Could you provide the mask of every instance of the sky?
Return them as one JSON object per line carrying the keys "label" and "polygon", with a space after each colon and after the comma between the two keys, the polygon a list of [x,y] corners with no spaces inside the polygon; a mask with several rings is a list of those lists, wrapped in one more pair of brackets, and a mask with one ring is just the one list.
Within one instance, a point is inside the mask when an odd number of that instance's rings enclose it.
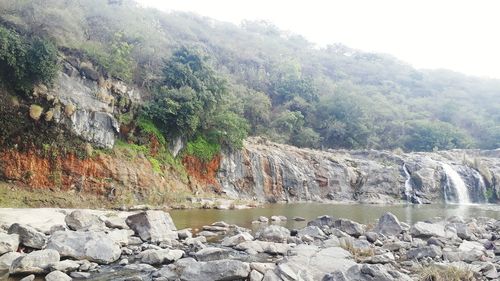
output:
{"label": "sky", "polygon": [[188,11],[219,20],[238,24],[243,20],[265,20],[273,23],[281,29],[301,35],[320,46],[337,43],[341,43],[349,47],[366,51],[390,54],[418,68],[444,68],[476,76],[495,78],[500,78],[500,1],[494,0],[312,0],[143,0],[136,0],[141,4],[167,11]]}

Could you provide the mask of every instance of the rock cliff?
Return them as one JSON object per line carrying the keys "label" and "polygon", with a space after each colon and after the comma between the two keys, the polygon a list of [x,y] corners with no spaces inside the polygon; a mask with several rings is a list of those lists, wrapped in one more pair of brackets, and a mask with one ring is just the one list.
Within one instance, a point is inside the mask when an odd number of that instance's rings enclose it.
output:
{"label": "rock cliff", "polygon": [[[224,192],[233,197],[272,202],[277,201],[334,201],[372,203],[397,203],[403,200],[419,203],[440,202],[446,200],[450,202],[457,202],[456,186],[443,168],[443,164],[448,164],[459,174],[465,185],[471,201],[476,203],[495,202],[499,197],[500,161],[500,150],[491,151],[469,150],[457,150],[427,153],[398,153],[371,150],[363,151],[323,151],[297,148],[291,146],[272,143],[256,138],[246,140],[244,150],[227,152],[222,157],[218,178]],[[410,183],[411,190],[405,191],[405,181]],[[408,169],[409,178],[406,176],[403,165]]]}

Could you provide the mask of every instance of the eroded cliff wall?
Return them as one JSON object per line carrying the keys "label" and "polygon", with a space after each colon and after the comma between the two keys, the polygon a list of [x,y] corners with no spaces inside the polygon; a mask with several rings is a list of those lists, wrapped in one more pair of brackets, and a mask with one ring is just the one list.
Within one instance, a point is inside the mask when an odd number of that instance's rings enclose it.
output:
{"label": "eroded cliff wall", "polygon": [[[227,152],[222,158],[218,176],[223,191],[232,197],[254,199],[262,201],[332,201],[374,203],[396,203],[402,200],[425,203],[443,201],[445,191],[452,199],[456,196],[454,188],[449,186],[448,176],[443,169],[443,162],[451,165],[459,174],[467,186],[472,202],[496,201],[499,196],[498,185],[500,174],[500,151],[458,150],[428,153],[398,153],[382,151],[323,151],[298,148],[269,142],[256,138],[246,140],[244,150]],[[412,189],[407,199],[405,192],[405,183],[408,179],[405,174],[403,164],[407,167],[411,177],[410,182]]]}

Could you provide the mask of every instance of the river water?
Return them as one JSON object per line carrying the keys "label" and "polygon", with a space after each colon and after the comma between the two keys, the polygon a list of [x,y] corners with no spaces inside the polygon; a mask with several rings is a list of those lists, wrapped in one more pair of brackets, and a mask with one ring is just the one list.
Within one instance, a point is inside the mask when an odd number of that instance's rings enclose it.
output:
{"label": "river water", "polygon": [[[189,228],[198,229],[205,225],[218,221],[224,221],[231,224],[252,228],[252,222],[260,216],[282,215],[287,217],[288,219],[284,226],[290,228],[300,228],[306,226],[308,221],[322,215],[329,215],[338,218],[347,218],[364,224],[375,223],[378,218],[385,212],[390,212],[397,216],[399,220],[411,224],[420,221],[429,220],[436,217],[446,218],[454,215],[458,215],[464,217],[488,217],[500,219],[500,205],[463,205],[441,204],[419,205],[415,204],[389,205],[345,204],[307,203],[295,203],[291,204],[271,204],[256,208],[237,210],[196,209],[176,210],[169,211],[178,229]],[[296,216],[305,218],[306,221],[298,222],[291,219]]]}

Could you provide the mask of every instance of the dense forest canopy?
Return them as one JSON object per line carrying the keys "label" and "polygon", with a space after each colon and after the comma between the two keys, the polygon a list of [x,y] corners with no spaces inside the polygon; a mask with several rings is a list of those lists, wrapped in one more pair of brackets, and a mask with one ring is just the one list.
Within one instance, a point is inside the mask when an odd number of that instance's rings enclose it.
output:
{"label": "dense forest canopy", "polygon": [[[320,49],[299,35],[287,33],[266,22],[244,22],[238,26],[187,13],[174,12],[168,13],[139,7],[134,1],[107,0],[6,0],[0,2],[0,62],[2,69],[0,80],[9,81],[5,67],[12,67],[12,53],[5,47],[17,44],[29,54],[51,55],[53,43],[61,53],[69,52],[77,53],[93,61],[107,75],[138,85],[146,93],[144,107],[136,118],[150,120],[166,137],[182,134],[200,144],[205,142],[238,147],[246,134],[265,136],[273,140],[305,147],[394,149],[425,151],[431,150],[473,147],[489,149],[500,147],[500,81],[471,77],[445,70],[418,70],[388,55],[365,53],[339,44]],[[45,82],[54,76],[50,63],[41,63],[42,68],[29,76],[32,82]],[[19,75],[21,82],[26,83],[26,76]]]}

